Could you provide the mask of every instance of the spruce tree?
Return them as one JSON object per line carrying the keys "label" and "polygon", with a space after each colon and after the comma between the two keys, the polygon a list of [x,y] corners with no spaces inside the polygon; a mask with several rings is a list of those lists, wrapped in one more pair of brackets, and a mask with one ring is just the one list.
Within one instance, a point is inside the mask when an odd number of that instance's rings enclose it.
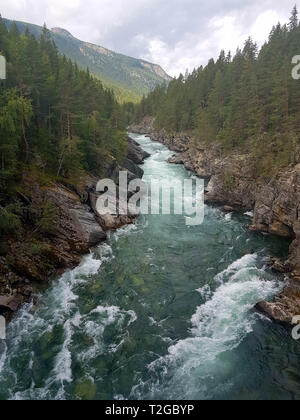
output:
{"label": "spruce tree", "polygon": [[299,22],[298,19],[298,12],[297,5],[295,5],[292,11],[292,14],[291,14],[289,26],[290,30],[293,30],[298,27]]}

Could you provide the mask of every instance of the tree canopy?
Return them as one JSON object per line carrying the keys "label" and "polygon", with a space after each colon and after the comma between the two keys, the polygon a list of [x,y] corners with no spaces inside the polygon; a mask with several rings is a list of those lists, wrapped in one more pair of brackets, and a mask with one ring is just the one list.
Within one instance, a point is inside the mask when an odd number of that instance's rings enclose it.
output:
{"label": "tree canopy", "polygon": [[135,118],[137,122],[147,115],[152,115],[155,119],[156,128],[171,131],[189,131],[196,141],[217,142],[225,152],[240,150],[253,153],[258,163],[264,162],[264,170],[269,170],[265,163],[269,160],[269,166],[286,165],[295,161],[295,149],[299,142],[300,132],[300,83],[292,78],[292,57],[299,55],[300,33],[297,8],[294,7],[289,25],[276,24],[272,30],[268,40],[259,51],[256,43],[250,37],[245,43],[243,49],[238,49],[233,56],[222,51],[217,61],[211,59],[206,67],[200,67],[184,78],[182,74],[167,86],[158,87],[140,102],[135,109]]}
{"label": "tree canopy", "polygon": [[79,70],[77,66],[65,57],[60,55],[51,39],[50,34],[45,25],[39,41],[27,31],[23,34],[19,34],[16,24],[11,26],[9,32],[0,17],[0,54],[7,58],[7,80],[1,82],[0,89],[0,200],[4,198],[18,182],[24,171],[34,170],[52,177],[72,178],[83,169],[100,175],[105,162],[113,157],[118,158],[125,145],[125,126],[122,108],[117,102],[112,90],[104,88],[101,82],[90,75],[89,71]]}

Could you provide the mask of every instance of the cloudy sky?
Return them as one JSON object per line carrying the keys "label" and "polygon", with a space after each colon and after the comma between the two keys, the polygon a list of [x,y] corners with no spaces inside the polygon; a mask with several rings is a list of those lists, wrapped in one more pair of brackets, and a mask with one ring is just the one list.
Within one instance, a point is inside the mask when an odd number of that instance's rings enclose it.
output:
{"label": "cloudy sky", "polygon": [[273,25],[279,21],[286,23],[296,0],[107,0],[1,0],[0,11],[3,17],[39,24],[46,22],[48,27],[61,27],[67,29],[77,38],[104,46],[112,50],[160,64],[169,74],[173,76],[207,63],[209,58],[216,57],[222,48],[234,51],[250,34],[260,45],[266,39]]}

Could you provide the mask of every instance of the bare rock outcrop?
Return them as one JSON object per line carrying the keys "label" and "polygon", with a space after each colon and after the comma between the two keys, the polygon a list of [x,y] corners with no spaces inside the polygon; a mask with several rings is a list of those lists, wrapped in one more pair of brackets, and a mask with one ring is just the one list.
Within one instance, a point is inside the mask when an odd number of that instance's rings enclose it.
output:
{"label": "bare rock outcrop", "polygon": [[143,150],[139,145],[139,144],[129,137],[128,136],[127,145],[127,158],[135,164],[138,165],[142,165],[145,159],[151,156],[150,155],[150,154]]}
{"label": "bare rock outcrop", "polygon": [[291,280],[281,293],[275,296],[272,302],[261,301],[257,304],[255,308],[260,312],[266,315],[270,318],[278,322],[287,324],[291,324],[293,317],[300,314],[300,283],[297,281]]}

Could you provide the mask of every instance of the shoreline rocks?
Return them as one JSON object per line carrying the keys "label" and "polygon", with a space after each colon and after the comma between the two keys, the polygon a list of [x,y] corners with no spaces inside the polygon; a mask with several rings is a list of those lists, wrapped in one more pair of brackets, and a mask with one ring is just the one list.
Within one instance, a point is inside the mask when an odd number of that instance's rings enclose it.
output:
{"label": "shoreline rocks", "polygon": [[[80,263],[81,257],[89,252],[90,248],[106,240],[108,230],[115,230],[127,224],[132,224],[136,218],[136,214],[100,216],[97,212],[96,205],[99,194],[95,191],[98,179],[93,176],[86,174],[78,183],[76,187],[55,183],[45,186],[40,185],[28,175],[24,176],[20,186],[24,218],[24,233],[21,238],[14,240],[7,239],[7,256],[0,256],[0,315],[4,315],[8,320],[22,305],[30,300],[37,285],[47,283],[49,279],[62,274],[65,270],[74,268]],[[128,172],[128,183],[133,179],[142,178],[144,171],[139,167],[148,156],[133,140],[128,139],[126,155],[119,166],[113,160],[106,170],[106,177],[110,178],[117,182],[119,170]],[[52,224],[36,239],[31,225],[31,221],[46,202],[56,212]],[[123,207],[125,203],[118,202],[118,206]]]}

